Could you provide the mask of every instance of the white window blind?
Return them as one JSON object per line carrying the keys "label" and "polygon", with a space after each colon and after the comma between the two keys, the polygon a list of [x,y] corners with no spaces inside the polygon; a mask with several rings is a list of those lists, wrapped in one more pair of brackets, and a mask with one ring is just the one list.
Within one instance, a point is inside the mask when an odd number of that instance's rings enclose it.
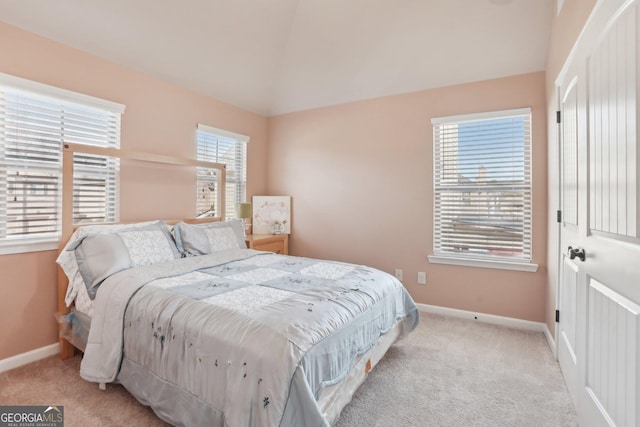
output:
{"label": "white window blind", "polygon": [[74,224],[84,224],[94,222],[101,223],[118,222],[119,158],[90,155],[74,153],[73,211]]}
{"label": "white window blind", "polygon": [[[249,137],[204,125],[199,124],[197,134],[197,159],[225,164],[226,168],[225,207],[224,218],[235,218],[235,204],[244,202],[246,198],[246,179],[247,145]],[[214,171],[206,168],[198,168],[197,179],[196,215],[200,216],[209,214],[218,216],[222,213],[217,211],[215,204],[217,188],[217,178]]]}
{"label": "white window blind", "polygon": [[[0,73],[0,186],[3,196],[0,202],[0,243],[33,239],[56,239],[60,236],[62,143],[66,142],[111,147],[118,147],[120,143],[120,116],[124,109],[121,105],[6,75]],[[118,164],[117,159],[113,159],[76,155],[74,179],[74,222],[114,221],[117,216],[117,190]]]}
{"label": "white window blind", "polygon": [[432,119],[434,142],[434,252],[436,256],[522,262],[531,262],[531,114],[529,108],[514,110],[440,118]]}

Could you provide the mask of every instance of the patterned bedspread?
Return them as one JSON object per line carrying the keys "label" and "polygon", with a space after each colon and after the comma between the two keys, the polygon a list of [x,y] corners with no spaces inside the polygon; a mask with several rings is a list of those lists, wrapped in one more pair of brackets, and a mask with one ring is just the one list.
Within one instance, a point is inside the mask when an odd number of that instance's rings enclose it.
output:
{"label": "patterned bedspread", "polygon": [[183,408],[199,408],[208,425],[247,426],[327,425],[315,402],[323,388],[339,381],[347,374],[355,359],[375,345],[379,337],[400,321],[405,334],[414,329],[418,321],[416,306],[400,282],[390,275],[369,267],[244,250],[232,250],[217,254],[184,259],[160,265],[131,269],[116,274],[104,282],[97,293],[95,311],[81,374],[87,380],[101,382],[119,381],[138,390],[140,400],[151,405],[160,416],[173,423],[199,424],[198,418],[177,413],[175,401],[188,400]]}

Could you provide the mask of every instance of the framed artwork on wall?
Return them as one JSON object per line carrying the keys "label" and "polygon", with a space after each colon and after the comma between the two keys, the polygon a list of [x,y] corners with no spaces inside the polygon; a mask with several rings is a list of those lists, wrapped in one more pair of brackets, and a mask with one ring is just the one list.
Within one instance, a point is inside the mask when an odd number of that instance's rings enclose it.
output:
{"label": "framed artwork on wall", "polygon": [[253,212],[253,234],[290,234],[291,226],[291,196],[253,196],[252,200]]}

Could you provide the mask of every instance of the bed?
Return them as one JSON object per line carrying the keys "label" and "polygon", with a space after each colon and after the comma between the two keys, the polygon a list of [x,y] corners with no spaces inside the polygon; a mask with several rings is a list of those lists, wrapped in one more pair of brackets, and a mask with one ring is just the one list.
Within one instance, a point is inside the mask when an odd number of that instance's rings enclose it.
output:
{"label": "bed", "polygon": [[[351,396],[396,339],[408,334],[418,323],[417,308],[402,284],[387,273],[365,266],[257,251],[245,248],[242,222],[235,220],[191,224],[181,220],[171,225],[159,220],[134,224],[102,225],[77,228],[63,248],[57,261],[70,280],[64,290],[64,305],[74,307],[70,319],[74,344],[84,350],[80,373],[84,379],[101,384],[119,382],[141,402],[152,407],[158,416],[173,425],[250,426],[326,426],[334,423]],[[61,339],[68,352],[69,340]]]}

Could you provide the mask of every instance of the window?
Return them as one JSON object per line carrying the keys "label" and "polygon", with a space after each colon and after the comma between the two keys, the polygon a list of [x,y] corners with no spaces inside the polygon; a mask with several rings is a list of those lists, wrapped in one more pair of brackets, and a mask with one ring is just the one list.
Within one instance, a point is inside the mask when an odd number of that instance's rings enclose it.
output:
{"label": "window", "polygon": [[531,114],[529,108],[513,110],[437,118],[433,118],[434,166],[434,255],[429,257],[431,262],[438,262],[532,271],[538,266],[531,264]]}
{"label": "window", "polygon": [[[244,202],[246,198],[246,179],[247,145],[249,137],[204,125],[199,124],[197,134],[197,159],[225,164],[226,166],[225,210],[224,218],[235,218],[235,204]],[[198,168],[197,177],[196,216],[209,215],[220,216],[223,212],[218,212],[215,207],[217,178],[214,171],[204,168]]]}
{"label": "window", "polygon": [[[0,201],[0,253],[13,253],[57,248],[61,224],[61,192],[62,146],[64,142],[110,147],[118,147],[120,142],[120,117],[125,108],[121,105],[0,73],[0,190],[3,195]],[[115,221],[117,217],[118,160],[95,156],[75,155],[74,160],[74,223]]]}

